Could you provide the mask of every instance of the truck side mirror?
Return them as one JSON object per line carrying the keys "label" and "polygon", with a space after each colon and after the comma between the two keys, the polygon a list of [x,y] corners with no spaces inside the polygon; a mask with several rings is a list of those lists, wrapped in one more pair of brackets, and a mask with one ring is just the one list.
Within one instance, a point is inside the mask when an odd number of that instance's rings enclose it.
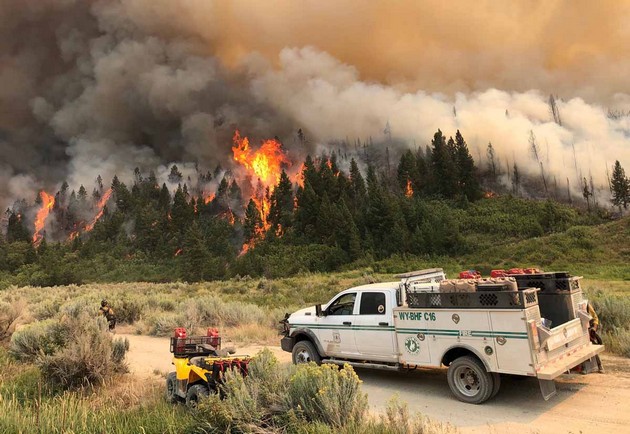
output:
{"label": "truck side mirror", "polygon": [[326,314],[323,310],[322,312],[321,304],[316,304],[318,305],[315,305],[316,316],[319,317],[326,316]]}

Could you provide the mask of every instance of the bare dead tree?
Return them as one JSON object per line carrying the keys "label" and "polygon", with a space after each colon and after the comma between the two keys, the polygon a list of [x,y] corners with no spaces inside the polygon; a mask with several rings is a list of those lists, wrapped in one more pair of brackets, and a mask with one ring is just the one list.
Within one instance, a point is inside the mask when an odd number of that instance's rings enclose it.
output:
{"label": "bare dead tree", "polygon": [[559,109],[556,102],[556,97],[553,96],[553,94],[550,94],[549,99],[549,103],[550,111],[553,121],[557,124],[561,126],[562,126],[562,123],[560,115]]}

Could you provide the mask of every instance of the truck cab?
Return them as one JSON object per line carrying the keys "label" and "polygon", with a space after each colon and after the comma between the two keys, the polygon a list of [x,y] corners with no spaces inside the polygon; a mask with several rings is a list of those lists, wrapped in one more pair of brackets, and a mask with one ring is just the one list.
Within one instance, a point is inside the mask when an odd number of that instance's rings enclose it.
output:
{"label": "truck cab", "polygon": [[308,341],[316,348],[317,354],[310,354],[310,347],[293,353],[294,362],[298,363],[306,357],[310,360],[316,360],[318,354],[324,357],[354,360],[369,360],[392,363],[398,362],[394,332],[393,310],[396,305],[397,284],[386,283],[359,286],[341,292],[324,305],[301,310],[291,315],[290,322],[293,332],[283,342],[283,350],[293,346],[293,342]]}
{"label": "truck cab", "polygon": [[[554,378],[571,368],[590,359],[603,350],[603,346],[590,344],[588,329],[589,318],[577,278],[561,273],[548,273],[520,278],[448,280],[441,269],[430,269],[399,275],[400,281],[357,286],[338,293],[329,302],[297,311],[285,319],[285,336],[281,342],[282,349],[292,353],[293,363],[323,362],[392,370],[413,367],[448,367],[449,386],[457,398],[465,402],[479,404],[496,395],[500,386],[500,374],[507,374],[538,377],[544,398],[548,399],[555,394]],[[539,303],[539,291],[544,291]]]}

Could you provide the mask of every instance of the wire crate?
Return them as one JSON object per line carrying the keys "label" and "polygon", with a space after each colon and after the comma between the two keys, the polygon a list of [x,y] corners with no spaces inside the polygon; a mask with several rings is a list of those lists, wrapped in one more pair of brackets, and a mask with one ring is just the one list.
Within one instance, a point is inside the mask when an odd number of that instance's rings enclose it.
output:
{"label": "wire crate", "polygon": [[579,279],[580,281],[581,277],[571,276],[565,272],[550,272],[548,273],[529,274],[517,275],[510,275],[516,279],[519,290],[527,288],[539,288],[542,293],[568,293],[581,290]]}
{"label": "wire crate", "polygon": [[532,288],[521,291],[488,291],[466,292],[407,292],[407,305],[411,308],[432,308],[483,309],[523,309],[538,304],[537,289]]}
{"label": "wire crate", "polygon": [[209,346],[216,349],[219,349],[221,344],[221,338],[216,336],[194,336],[185,338],[171,337],[170,340],[170,352],[174,354],[177,357],[191,357],[210,354],[211,350],[207,348]]}

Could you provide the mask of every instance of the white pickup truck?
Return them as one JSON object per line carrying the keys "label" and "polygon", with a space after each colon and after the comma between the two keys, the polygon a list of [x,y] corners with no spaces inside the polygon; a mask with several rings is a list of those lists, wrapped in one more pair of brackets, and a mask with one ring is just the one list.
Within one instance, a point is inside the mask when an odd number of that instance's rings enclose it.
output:
{"label": "white pickup truck", "polygon": [[282,350],[292,352],[293,363],[333,363],[393,370],[417,367],[448,367],[447,378],[451,390],[459,400],[477,405],[498,394],[501,374],[511,374],[538,378],[544,399],[549,399],[556,391],[553,379],[584,362],[588,365],[604,347],[590,343],[588,327],[590,318],[579,284],[579,278],[563,273],[544,273],[533,275],[509,277],[500,281],[479,280],[457,281],[447,280],[442,269],[431,269],[399,275],[400,281],[365,285],[348,289],[337,294],[328,303],[299,310],[284,319],[285,334],[281,342]]}

